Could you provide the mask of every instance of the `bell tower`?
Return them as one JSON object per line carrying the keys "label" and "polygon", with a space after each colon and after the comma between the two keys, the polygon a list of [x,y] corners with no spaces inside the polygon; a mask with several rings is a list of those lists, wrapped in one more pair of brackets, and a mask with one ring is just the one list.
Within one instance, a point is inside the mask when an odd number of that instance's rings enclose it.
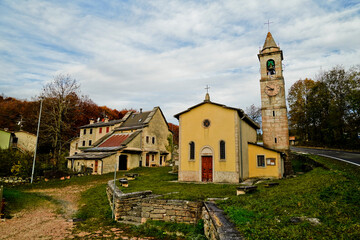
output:
{"label": "bell tower", "polygon": [[289,151],[289,141],[288,122],[285,95],[285,86],[282,67],[283,54],[279,47],[276,44],[270,32],[268,32],[262,50],[259,51],[258,58],[260,62],[260,69],[261,77],[260,81],[261,95],[262,128],[263,132],[263,142],[265,147],[267,147],[284,152]]}

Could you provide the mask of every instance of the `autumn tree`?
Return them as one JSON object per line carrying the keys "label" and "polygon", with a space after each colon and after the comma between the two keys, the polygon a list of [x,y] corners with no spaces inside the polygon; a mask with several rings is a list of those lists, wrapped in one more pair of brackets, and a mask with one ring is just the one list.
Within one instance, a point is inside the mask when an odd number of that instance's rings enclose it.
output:
{"label": "autumn tree", "polygon": [[170,130],[173,134],[173,141],[174,145],[178,146],[179,140],[179,126],[172,123],[168,123],[168,126]]}
{"label": "autumn tree", "polygon": [[0,128],[7,129],[11,131],[15,131],[24,130],[32,133],[36,133],[36,125],[33,120],[36,116],[36,112],[37,103],[30,101],[20,100],[10,97],[0,96]]}
{"label": "autumn tree", "polygon": [[307,78],[303,80],[299,80],[292,85],[289,91],[288,98],[287,98],[289,106],[289,118],[290,128],[294,130],[297,136],[306,141],[309,137],[309,132],[310,122],[308,114],[309,102],[309,96],[312,89],[315,83],[313,80]]}
{"label": "autumn tree", "polygon": [[359,116],[360,96],[360,75],[359,66],[354,67],[347,71],[342,66],[337,66],[328,71],[321,72],[318,76],[316,81],[308,79],[298,81],[291,87],[288,95],[290,127],[295,130],[298,139],[304,143],[315,145],[344,148],[359,148],[360,141],[358,136],[360,132],[360,120]]}

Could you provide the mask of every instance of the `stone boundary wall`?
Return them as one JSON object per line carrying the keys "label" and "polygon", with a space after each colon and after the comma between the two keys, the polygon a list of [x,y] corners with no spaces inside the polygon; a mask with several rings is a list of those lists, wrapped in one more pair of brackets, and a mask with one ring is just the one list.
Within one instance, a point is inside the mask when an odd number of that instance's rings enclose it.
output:
{"label": "stone boundary wall", "polygon": [[227,219],[225,214],[222,210],[217,207],[215,203],[211,202],[204,202],[204,205],[202,213],[202,218],[204,221],[204,229],[205,235],[207,239],[216,240],[241,240],[245,238],[241,235],[238,231],[233,223],[232,223]]}
{"label": "stone boundary wall", "polygon": [[[162,221],[184,223],[193,224],[197,223],[200,219],[204,219],[204,228],[206,239],[215,240],[235,240],[244,239],[237,230],[234,224],[227,219],[223,211],[217,207],[215,203],[211,202],[197,202],[182,200],[170,200],[158,199],[159,195],[153,195],[152,191],[148,191],[128,193],[121,192],[119,188],[115,187],[115,209],[114,213],[116,222],[117,221],[125,223],[138,225],[144,223],[148,220],[158,220]],[[112,206],[114,187],[114,180],[108,181],[107,194],[111,207]]]}
{"label": "stone boundary wall", "polygon": [[[197,223],[201,219],[201,215],[203,204],[202,202],[195,202],[183,200],[168,200],[158,199],[159,195],[153,195],[151,191],[135,192],[126,194],[122,192],[116,187],[115,192],[115,220],[132,224],[139,224],[144,223],[148,220],[158,220],[163,221],[184,223],[193,224]],[[114,187],[114,180],[108,181],[107,194],[111,206],[112,206]]]}

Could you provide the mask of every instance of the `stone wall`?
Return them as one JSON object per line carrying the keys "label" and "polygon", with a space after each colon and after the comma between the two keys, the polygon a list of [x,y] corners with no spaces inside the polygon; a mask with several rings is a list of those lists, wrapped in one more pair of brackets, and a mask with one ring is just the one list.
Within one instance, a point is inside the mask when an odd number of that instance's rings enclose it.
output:
{"label": "stone wall", "polygon": [[[116,186],[115,193],[115,220],[128,223],[137,224],[145,223],[148,220],[155,220],[193,224],[197,223],[201,218],[201,211],[203,204],[202,202],[196,202],[181,200],[170,200],[158,199],[159,195],[153,195],[151,191],[136,192],[124,194]],[[112,207],[114,186],[113,181],[108,181],[107,193],[109,201]]]}
{"label": "stone wall", "polygon": [[[197,223],[200,219],[204,219],[204,228],[206,239],[215,240],[238,240],[244,239],[232,223],[227,219],[223,211],[216,206],[214,202],[197,202],[182,200],[170,200],[158,199],[159,195],[152,194],[152,191],[148,191],[128,193],[125,194],[115,187],[115,220],[120,222],[137,225],[144,223],[148,220],[154,220],[192,224]],[[107,188],[107,193],[110,204],[112,206],[114,187],[114,182],[109,180]]]}
{"label": "stone wall", "polygon": [[180,200],[167,200],[152,198],[148,198],[143,200],[141,204],[142,210],[142,223],[149,219],[154,220],[158,220],[162,221],[183,223],[194,224],[198,222],[201,218],[201,209],[203,205],[202,202],[196,202]]}
{"label": "stone wall", "polygon": [[234,224],[229,221],[223,211],[217,207],[215,203],[211,202],[204,202],[204,205],[202,213],[202,218],[204,221],[204,232],[207,239],[216,240],[238,240],[245,239],[241,235],[237,230]]}

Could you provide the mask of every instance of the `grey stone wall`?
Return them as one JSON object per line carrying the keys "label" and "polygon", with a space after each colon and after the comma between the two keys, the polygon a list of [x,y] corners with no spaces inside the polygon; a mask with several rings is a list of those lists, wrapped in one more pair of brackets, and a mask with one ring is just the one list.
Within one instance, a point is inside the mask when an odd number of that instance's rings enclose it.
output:
{"label": "grey stone wall", "polygon": [[[197,223],[201,218],[201,214],[203,203],[201,202],[196,202],[181,200],[168,200],[158,199],[159,195],[153,195],[151,191],[136,192],[124,194],[116,187],[115,192],[115,220],[128,223],[139,224],[144,223],[148,220],[155,220],[184,223],[193,224]],[[113,181],[108,181],[107,193],[110,204],[112,206],[114,187]]]}
{"label": "grey stone wall", "polygon": [[211,202],[204,202],[204,205],[202,213],[202,218],[204,221],[204,229],[205,235],[207,239],[214,240],[240,240],[245,239],[241,235],[237,230],[234,224],[229,221],[223,211],[217,207],[215,203]]}
{"label": "grey stone wall", "polygon": [[[158,199],[159,195],[152,194],[152,191],[148,191],[128,193],[125,194],[115,187],[115,220],[121,222],[132,224],[140,224],[144,223],[148,220],[154,220],[192,224],[197,223],[200,219],[204,219],[204,228],[206,239],[215,240],[239,240],[244,239],[231,222],[226,217],[223,211],[217,207],[215,203],[211,202],[197,202],[181,200],[170,200]],[[108,181],[107,193],[110,204],[112,206],[114,187],[113,181]]]}
{"label": "grey stone wall", "polygon": [[165,200],[153,198],[148,198],[141,201],[142,215],[142,222],[146,222],[147,219],[156,220],[183,223],[194,224],[198,222],[201,218],[201,209],[203,205],[202,202],[196,202],[180,200]]}

